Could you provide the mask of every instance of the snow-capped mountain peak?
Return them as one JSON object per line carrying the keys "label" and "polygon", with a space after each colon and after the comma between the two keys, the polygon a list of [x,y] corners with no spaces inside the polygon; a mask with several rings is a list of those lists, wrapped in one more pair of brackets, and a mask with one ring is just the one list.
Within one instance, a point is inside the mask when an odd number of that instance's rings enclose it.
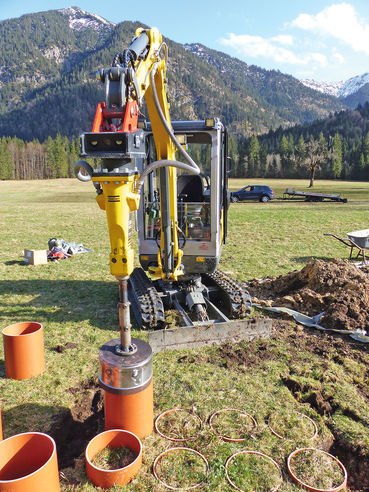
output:
{"label": "snow-capped mountain peak", "polygon": [[311,79],[307,79],[301,80],[301,83],[308,87],[323,93],[337,97],[343,98],[355,93],[364,85],[369,82],[369,73],[365,73],[351,78],[345,81],[335,82],[326,82],[316,81]]}
{"label": "snow-capped mountain peak", "polygon": [[69,8],[59,9],[59,12],[68,17],[69,21],[69,25],[71,29],[79,31],[87,28],[94,29],[99,31],[103,28],[112,28],[115,24],[103,18],[96,14],[86,12],[78,7],[67,7]]}
{"label": "snow-capped mountain peak", "polygon": [[364,74],[350,78],[344,83],[340,91],[340,97],[345,97],[352,94],[356,92],[364,85],[369,82],[369,73],[364,73]]}
{"label": "snow-capped mountain peak", "polygon": [[316,81],[312,79],[305,79],[300,82],[306,86],[322,93],[338,97],[341,89],[345,82],[344,81],[336,82],[324,82]]}

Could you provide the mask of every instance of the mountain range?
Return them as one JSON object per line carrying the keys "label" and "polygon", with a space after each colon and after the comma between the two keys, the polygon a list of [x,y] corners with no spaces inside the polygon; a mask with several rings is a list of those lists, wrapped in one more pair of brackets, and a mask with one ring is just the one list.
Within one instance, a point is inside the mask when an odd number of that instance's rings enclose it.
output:
{"label": "mountain range", "polygon": [[[115,53],[128,47],[137,27],[147,27],[141,23],[126,21],[116,24],[76,7],[30,14],[0,22],[0,136],[16,136],[25,140],[38,139],[42,141],[59,133],[71,138],[91,128],[96,104],[104,99],[102,87],[95,79],[95,73],[100,68],[110,66]],[[273,129],[311,122],[318,118],[324,118],[335,112],[365,101],[369,93],[369,80],[361,85],[352,83],[350,87],[359,89],[339,95],[331,92],[324,93],[321,88],[274,70],[265,70],[199,44],[181,44],[165,38],[169,50],[168,65],[168,94],[172,119],[199,119],[211,116],[218,116],[229,126],[231,131],[240,135],[260,134]]]}
{"label": "mountain range", "polygon": [[[350,107],[354,107],[350,103],[353,98],[360,92],[362,94],[369,93],[369,73],[365,73],[348,79],[346,81],[334,82],[321,82],[310,79],[300,80],[304,85],[325,94],[337,97],[345,104]],[[364,97],[361,98],[361,103],[365,103],[368,99]]]}

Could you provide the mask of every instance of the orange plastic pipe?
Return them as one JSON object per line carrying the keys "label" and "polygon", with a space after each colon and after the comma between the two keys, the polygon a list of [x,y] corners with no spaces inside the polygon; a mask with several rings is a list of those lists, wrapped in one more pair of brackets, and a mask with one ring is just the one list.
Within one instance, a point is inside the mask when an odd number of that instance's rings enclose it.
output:
{"label": "orange plastic pipe", "polygon": [[6,377],[18,380],[28,379],[38,375],[45,370],[44,344],[43,335],[43,329],[42,324],[35,322],[25,322],[7,326],[2,332],[3,336]]}
{"label": "orange plastic pipe", "polygon": [[0,442],[0,492],[60,492],[59,476],[57,460],[56,446],[54,440],[46,434],[29,432],[12,436]]}
{"label": "orange plastic pipe", "polygon": [[[130,482],[137,474],[142,464],[142,445],[140,439],[131,432],[119,429],[114,429],[103,432],[94,437],[89,443],[85,451],[86,467],[86,473],[90,480],[98,487],[107,488],[117,485],[124,485]],[[99,468],[92,464],[93,458],[101,451],[108,447],[114,448],[123,447],[128,447],[137,453],[137,458],[132,462],[126,466],[112,470]]]}
{"label": "orange plastic pipe", "polygon": [[153,430],[153,379],[151,379],[149,385],[141,391],[131,394],[114,394],[105,390],[105,403],[104,407],[105,415],[105,429],[124,429],[133,433],[141,439],[150,435]]}

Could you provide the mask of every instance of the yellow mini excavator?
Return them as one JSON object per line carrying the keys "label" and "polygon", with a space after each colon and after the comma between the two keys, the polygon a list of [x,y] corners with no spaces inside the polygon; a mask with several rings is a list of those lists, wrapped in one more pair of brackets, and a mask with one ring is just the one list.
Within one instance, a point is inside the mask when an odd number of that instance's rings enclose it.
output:
{"label": "yellow mini excavator", "polygon": [[[96,76],[105,87],[105,102],[99,103],[91,131],[81,134],[81,159],[88,158],[99,159],[100,165],[93,169],[84,159],[75,163],[75,174],[82,181],[92,180],[97,192],[97,203],[106,213],[111,245],[110,270],[119,282],[119,301],[118,306],[122,353],[134,352],[130,334],[130,312],[131,308],[140,327],[160,330],[152,333],[150,343],[157,344],[154,349],[190,346],[185,340],[197,340],[197,344],[208,343],[247,338],[248,327],[239,322],[230,323],[230,318],[239,320],[250,315],[251,299],[243,283],[239,283],[217,269],[222,246],[226,239],[229,198],[227,183],[227,130],[216,117],[198,121],[171,121],[166,93],[167,46],[156,28],[146,29],[138,28],[128,49],[115,55],[111,67],[100,69]],[[179,331],[166,328],[165,309],[176,309],[182,327]],[[135,268],[134,253],[130,241],[134,226],[138,232],[139,260],[142,268]],[[145,98],[149,121],[138,119]]]}

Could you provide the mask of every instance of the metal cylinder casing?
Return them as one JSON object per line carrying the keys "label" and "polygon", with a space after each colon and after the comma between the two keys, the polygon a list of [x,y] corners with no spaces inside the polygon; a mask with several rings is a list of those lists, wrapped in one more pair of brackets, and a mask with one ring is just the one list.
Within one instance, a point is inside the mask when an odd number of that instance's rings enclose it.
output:
{"label": "metal cylinder casing", "polygon": [[149,344],[138,339],[132,338],[132,342],[137,348],[135,353],[128,355],[119,355],[115,349],[120,346],[120,339],[114,339],[102,346],[99,353],[99,379],[100,385],[104,390],[104,401],[105,429],[123,429],[132,432],[141,439],[147,437],[153,431],[153,388],[152,365],[152,350]]}
{"label": "metal cylinder casing", "polygon": [[152,377],[152,350],[149,344],[139,339],[132,338],[132,343],[138,348],[135,353],[128,355],[121,355],[116,352],[116,347],[120,347],[120,339],[114,339],[109,341],[100,348],[99,355],[99,371],[98,376],[101,387],[105,390],[115,394],[132,394],[141,391],[150,384]]}

